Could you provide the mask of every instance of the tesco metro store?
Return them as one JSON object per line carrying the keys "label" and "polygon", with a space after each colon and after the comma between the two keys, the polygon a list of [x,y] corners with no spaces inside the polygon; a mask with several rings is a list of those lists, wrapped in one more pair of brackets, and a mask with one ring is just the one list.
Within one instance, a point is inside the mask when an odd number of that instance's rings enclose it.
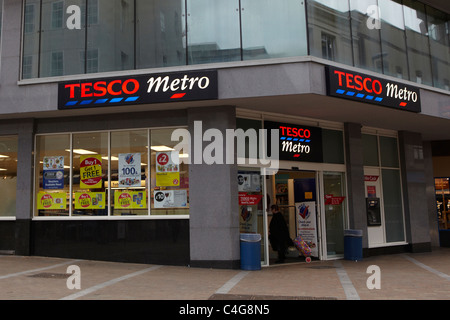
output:
{"label": "tesco metro store", "polygon": [[[425,252],[450,245],[450,8],[446,1],[378,0],[283,0],[275,1],[245,0],[1,0],[0,101],[0,254],[11,254],[219,268],[240,268],[240,234],[247,233],[261,235],[261,265],[270,266],[277,256],[268,239],[272,204],[277,204],[285,219],[292,239],[301,234],[310,244],[313,259],[327,260],[344,258],[344,230],[361,230],[364,256],[406,252]],[[297,252],[290,250],[285,263],[302,261]],[[77,6],[79,15],[67,8]]]}

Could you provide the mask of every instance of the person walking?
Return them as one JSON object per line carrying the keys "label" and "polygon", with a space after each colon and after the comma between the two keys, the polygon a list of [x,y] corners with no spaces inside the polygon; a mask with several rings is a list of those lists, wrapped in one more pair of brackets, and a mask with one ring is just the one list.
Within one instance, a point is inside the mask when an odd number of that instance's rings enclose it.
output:
{"label": "person walking", "polygon": [[278,260],[275,261],[275,263],[283,263],[285,259],[285,253],[288,247],[292,244],[292,240],[289,235],[289,231],[286,222],[277,205],[272,205],[271,210],[273,215],[271,221],[269,225],[269,240],[273,250],[278,251]]}

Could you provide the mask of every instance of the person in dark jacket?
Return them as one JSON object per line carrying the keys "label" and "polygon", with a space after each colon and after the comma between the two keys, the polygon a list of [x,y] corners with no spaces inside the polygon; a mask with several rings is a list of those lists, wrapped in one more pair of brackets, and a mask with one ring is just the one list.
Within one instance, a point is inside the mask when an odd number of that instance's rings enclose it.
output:
{"label": "person in dark jacket", "polygon": [[278,260],[274,263],[280,263],[284,262],[285,258],[285,253],[288,247],[292,244],[292,240],[289,235],[289,231],[286,222],[277,205],[272,205],[271,210],[273,214],[271,221],[269,225],[269,240],[271,245],[274,250],[278,252]]}

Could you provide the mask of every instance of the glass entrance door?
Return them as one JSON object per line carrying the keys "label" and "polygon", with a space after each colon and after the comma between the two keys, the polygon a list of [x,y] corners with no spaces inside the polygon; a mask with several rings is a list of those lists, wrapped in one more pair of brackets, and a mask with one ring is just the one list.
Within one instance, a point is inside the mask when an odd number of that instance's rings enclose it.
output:
{"label": "glass entrance door", "polygon": [[323,211],[325,216],[323,229],[325,230],[322,235],[322,240],[326,239],[324,251],[325,251],[326,255],[325,259],[344,256],[344,230],[346,223],[346,204],[345,177],[344,173],[338,172],[323,172],[322,176],[323,186],[324,201],[323,205],[324,209]]}
{"label": "glass entrance door", "polygon": [[[318,233],[318,209],[317,202],[318,198],[316,172],[314,171],[304,171],[280,170],[277,174],[267,177],[266,185],[267,217],[267,225],[269,228],[273,215],[270,209],[272,205],[277,205],[279,210],[283,216],[288,228],[289,238],[293,240],[300,234],[311,247],[313,256],[319,258]],[[304,260],[303,256],[299,255],[299,251],[292,247],[287,249],[285,257],[285,262],[298,262]],[[270,265],[279,259],[279,254],[269,241],[267,249]]]}

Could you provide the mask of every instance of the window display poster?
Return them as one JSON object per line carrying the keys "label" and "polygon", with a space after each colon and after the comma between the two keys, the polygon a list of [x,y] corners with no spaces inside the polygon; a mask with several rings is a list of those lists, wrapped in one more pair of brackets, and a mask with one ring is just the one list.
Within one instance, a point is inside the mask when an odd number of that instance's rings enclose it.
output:
{"label": "window display poster", "polygon": [[297,202],[295,203],[297,218],[297,234],[302,236],[303,240],[310,246],[313,257],[318,257],[317,236],[316,211],[316,205],[314,201],[308,201],[306,202]]}
{"label": "window display poster", "polygon": [[80,188],[85,189],[93,189],[102,187],[102,162],[101,155],[80,155]]}
{"label": "window display poster", "polygon": [[154,208],[187,208],[187,190],[154,190]]}
{"label": "window display poster", "polygon": [[147,208],[147,203],[144,189],[141,191],[131,191],[123,190],[125,191],[117,190],[114,193],[114,209],[143,209]]}
{"label": "window display poster", "polygon": [[171,187],[180,185],[179,160],[179,153],[176,151],[169,152],[156,152],[156,186],[161,187]]}
{"label": "window display poster", "polygon": [[257,217],[259,211],[262,215],[262,203],[261,201],[263,197],[261,194],[250,194],[246,192],[239,192],[239,197],[240,231],[242,233],[257,233]]}
{"label": "window display poster", "polygon": [[118,172],[119,188],[136,187],[141,187],[141,153],[126,153],[118,155],[119,161],[118,159],[119,170]]}
{"label": "window display poster", "polygon": [[64,189],[64,156],[50,156],[43,158],[43,189]]}
{"label": "window display poster", "polygon": [[75,194],[75,209],[105,209],[105,192],[78,192],[76,193]]}
{"label": "window display poster", "polygon": [[51,193],[39,192],[37,196],[37,209],[42,210],[46,210],[66,209],[66,193],[62,192],[58,193]]}

